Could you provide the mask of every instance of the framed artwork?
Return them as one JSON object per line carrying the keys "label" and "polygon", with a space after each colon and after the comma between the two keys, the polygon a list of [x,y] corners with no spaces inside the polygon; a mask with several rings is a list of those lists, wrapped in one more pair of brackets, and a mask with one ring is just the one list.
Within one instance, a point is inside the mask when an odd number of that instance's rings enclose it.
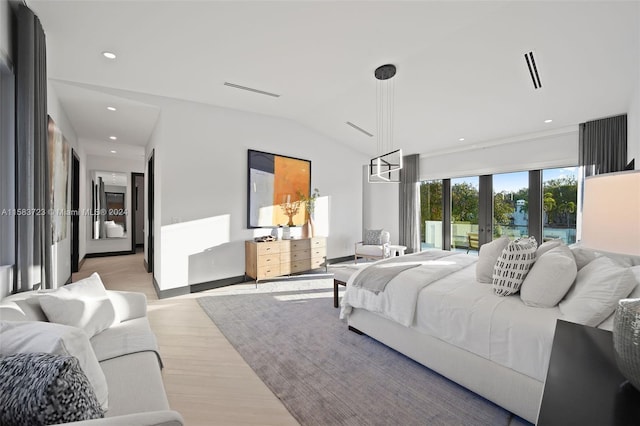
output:
{"label": "framed artwork", "polygon": [[[70,204],[69,199],[68,188],[70,153],[70,148],[69,144],[56,124],[50,116],[48,118],[48,141],[49,181],[50,187],[49,192],[51,208],[58,212],[69,209]],[[52,215],[51,219],[52,227],[52,240],[54,243],[64,240],[67,236],[67,215],[57,213]]]}
{"label": "framed artwork", "polygon": [[311,189],[311,161],[280,155],[253,150],[248,150],[248,195],[247,204],[248,208],[247,217],[248,228],[275,227],[282,225],[299,226],[303,225],[306,219],[304,205],[298,202],[301,194],[308,197]]}

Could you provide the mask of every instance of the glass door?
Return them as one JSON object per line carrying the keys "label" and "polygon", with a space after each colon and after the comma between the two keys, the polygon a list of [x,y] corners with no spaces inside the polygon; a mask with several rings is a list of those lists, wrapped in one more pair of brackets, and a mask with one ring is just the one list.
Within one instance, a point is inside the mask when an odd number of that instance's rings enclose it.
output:
{"label": "glass door", "polygon": [[504,236],[508,237],[512,240],[522,237],[527,237],[529,233],[529,218],[528,211],[529,189],[529,173],[526,171],[519,172],[499,174],[493,175],[493,231],[492,235],[494,239]]}
{"label": "glass door", "polygon": [[443,180],[431,180],[422,182],[420,186],[421,220],[421,249],[427,249],[434,248],[443,249],[443,230],[442,226],[443,216]]}
{"label": "glass door", "polygon": [[567,244],[575,243],[576,239],[576,229],[578,181],[578,167],[565,167],[567,168],[548,169],[542,170],[543,190],[543,216],[542,220],[543,224],[543,240],[556,239],[561,239]]}
{"label": "glass door", "polygon": [[451,250],[470,252],[478,250],[477,245],[479,230],[479,176],[467,177],[451,179]]}

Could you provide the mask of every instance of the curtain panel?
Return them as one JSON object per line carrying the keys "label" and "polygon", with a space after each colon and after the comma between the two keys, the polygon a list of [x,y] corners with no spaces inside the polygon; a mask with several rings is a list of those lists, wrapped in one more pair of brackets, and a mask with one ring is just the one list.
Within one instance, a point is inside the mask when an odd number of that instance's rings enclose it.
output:
{"label": "curtain panel", "polygon": [[407,247],[406,253],[411,253],[420,251],[420,210],[419,187],[419,154],[414,154],[403,157],[403,167],[400,171],[399,212],[399,228],[400,232],[399,239],[399,244]]}
{"label": "curtain panel", "polygon": [[627,158],[627,114],[587,122],[579,124],[579,165],[583,166],[585,176],[588,176],[621,171],[625,169]]}
{"label": "curtain panel", "polygon": [[49,215],[50,202],[49,175],[47,97],[46,46],[45,34],[39,20],[27,6],[20,5],[18,12],[16,64],[16,209],[16,240],[16,279],[13,292],[27,291],[36,288],[52,288],[53,283],[51,279],[52,266],[51,261],[52,236],[51,219]]}

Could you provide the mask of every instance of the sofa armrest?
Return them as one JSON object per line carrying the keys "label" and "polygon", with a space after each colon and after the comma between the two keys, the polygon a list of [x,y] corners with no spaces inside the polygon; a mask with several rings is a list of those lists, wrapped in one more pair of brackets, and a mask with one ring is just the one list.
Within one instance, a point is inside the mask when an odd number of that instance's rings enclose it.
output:
{"label": "sofa armrest", "polygon": [[122,322],[127,320],[146,317],[147,312],[147,301],[146,296],[142,293],[137,292],[119,291],[108,290],[107,293],[114,307],[118,319]]}
{"label": "sofa armrest", "polygon": [[84,426],[184,426],[184,420],[180,414],[176,411],[170,410],[165,410],[161,411],[156,411],[141,413],[137,413],[106,418],[82,421],[67,423],[63,425]]}

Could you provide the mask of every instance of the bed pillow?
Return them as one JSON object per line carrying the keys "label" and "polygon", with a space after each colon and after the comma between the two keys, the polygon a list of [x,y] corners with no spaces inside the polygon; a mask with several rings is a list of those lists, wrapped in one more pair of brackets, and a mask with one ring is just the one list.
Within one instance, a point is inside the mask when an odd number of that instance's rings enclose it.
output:
{"label": "bed pillow", "polygon": [[562,240],[560,239],[553,239],[548,241],[547,241],[538,246],[536,252],[536,258],[540,257],[545,253],[559,246],[564,244]]}
{"label": "bed pillow", "polygon": [[505,247],[496,263],[493,273],[493,292],[499,296],[507,296],[518,292],[531,266],[535,261],[537,245],[535,238],[530,237],[528,238],[521,238],[511,242]]}
{"label": "bed pillow", "polygon": [[50,322],[62,324],[81,328],[86,331],[90,338],[118,322],[113,304],[109,298],[98,274],[94,273],[89,277],[72,284],[61,287],[55,291],[42,295],[39,299],[42,309]]}
{"label": "bed pillow", "polygon": [[520,296],[525,305],[529,306],[545,308],[551,308],[555,306],[562,300],[569,290],[575,280],[577,273],[577,266],[573,255],[568,247],[564,244],[560,244],[538,257],[525,278],[520,289]]}
{"label": "bed pillow", "polygon": [[369,230],[365,230],[365,234],[363,244],[366,245],[381,245],[382,243],[382,237],[383,229],[371,230],[367,229]]}
{"label": "bed pillow", "polygon": [[78,359],[80,366],[91,383],[99,403],[105,411],[108,406],[108,391],[106,379],[85,332],[78,328],[52,323],[37,321],[18,322],[14,321],[0,321],[0,356],[7,356],[22,353],[47,353],[73,356]]}
{"label": "bed pillow", "polygon": [[80,367],[78,360],[74,356],[43,353],[23,353],[0,358],[0,408],[0,425],[48,425],[95,419],[104,417],[104,413],[97,399],[92,386]]}
{"label": "bed pillow", "polygon": [[585,266],[591,262],[596,259],[597,256],[595,251],[578,246],[572,246],[570,248],[575,259],[578,271],[580,270]]}
{"label": "bed pillow", "polygon": [[559,306],[565,320],[590,326],[596,326],[602,322],[614,312],[619,300],[628,296],[637,284],[636,278],[630,268],[621,266],[609,258],[602,256],[592,261],[579,271],[575,283]]}
{"label": "bed pillow", "polygon": [[[633,299],[640,299],[640,265],[636,266],[629,268],[634,275],[636,279],[637,283],[633,291],[628,296],[628,298]],[[613,330],[614,322],[615,310],[608,318],[598,325],[598,329],[599,328],[611,331]]]}
{"label": "bed pillow", "polygon": [[508,237],[504,236],[483,245],[479,248],[478,261],[476,264],[476,280],[481,283],[486,283],[491,284],[493,281],[493,273],[495,265],[503,250],[508,245],[510,241]]}

